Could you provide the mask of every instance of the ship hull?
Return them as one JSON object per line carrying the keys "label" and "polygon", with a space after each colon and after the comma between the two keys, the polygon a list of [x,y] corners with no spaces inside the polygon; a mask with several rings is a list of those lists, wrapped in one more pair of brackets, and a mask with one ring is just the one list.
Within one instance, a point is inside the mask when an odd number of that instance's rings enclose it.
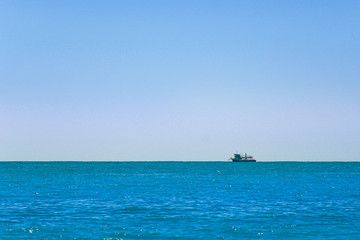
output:
{"label": "ship hull", "polygon": [[256,162],[256,160],[240,160],[232,159],[233,162]]}

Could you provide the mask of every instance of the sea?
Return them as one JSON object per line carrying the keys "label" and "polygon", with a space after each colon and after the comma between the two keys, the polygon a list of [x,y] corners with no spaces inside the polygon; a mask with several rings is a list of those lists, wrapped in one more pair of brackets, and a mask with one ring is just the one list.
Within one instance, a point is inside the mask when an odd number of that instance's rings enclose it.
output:
{"label": "sea", "polygon": [[0,162],[0,239],[177,239],[327,239],[360,239],[360,162],[267,162],[245,163],[221,162],[172,162]]}

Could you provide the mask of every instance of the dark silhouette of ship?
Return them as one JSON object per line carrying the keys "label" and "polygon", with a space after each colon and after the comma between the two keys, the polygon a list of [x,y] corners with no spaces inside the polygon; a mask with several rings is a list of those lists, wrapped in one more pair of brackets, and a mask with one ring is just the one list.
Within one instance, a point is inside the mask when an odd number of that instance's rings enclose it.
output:
{"label": "dark silhouette of ship", "polygon": [[256,160],[252,157],[254,156],[248,155],[245,153],[245,155],[242,155],[237,153],[233,155],[235,156],[234,157],[230,157],[229,161],[230,160],[234,162],[256,162]]}

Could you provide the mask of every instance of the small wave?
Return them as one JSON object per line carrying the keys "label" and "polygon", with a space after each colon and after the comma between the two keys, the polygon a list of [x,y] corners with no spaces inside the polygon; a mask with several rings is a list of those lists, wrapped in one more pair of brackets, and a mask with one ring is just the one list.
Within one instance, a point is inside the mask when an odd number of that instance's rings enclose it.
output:
{"label": "small wave", "polygon": [[126,206],[125,208],[121,209],[121,211],[128,212],[139,212],[146,211],[146,208],[144,208],[136,206]]}

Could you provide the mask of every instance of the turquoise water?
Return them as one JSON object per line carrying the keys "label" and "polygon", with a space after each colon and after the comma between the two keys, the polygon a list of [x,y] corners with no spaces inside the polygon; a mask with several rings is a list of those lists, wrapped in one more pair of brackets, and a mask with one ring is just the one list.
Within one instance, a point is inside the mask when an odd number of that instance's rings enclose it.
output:
{"label": "turquoise water", "polygon": [[267,162],[249,163],[211,162],[0,162],[0,239],[189,239],[360,239],[360,163],[341,163]]}

